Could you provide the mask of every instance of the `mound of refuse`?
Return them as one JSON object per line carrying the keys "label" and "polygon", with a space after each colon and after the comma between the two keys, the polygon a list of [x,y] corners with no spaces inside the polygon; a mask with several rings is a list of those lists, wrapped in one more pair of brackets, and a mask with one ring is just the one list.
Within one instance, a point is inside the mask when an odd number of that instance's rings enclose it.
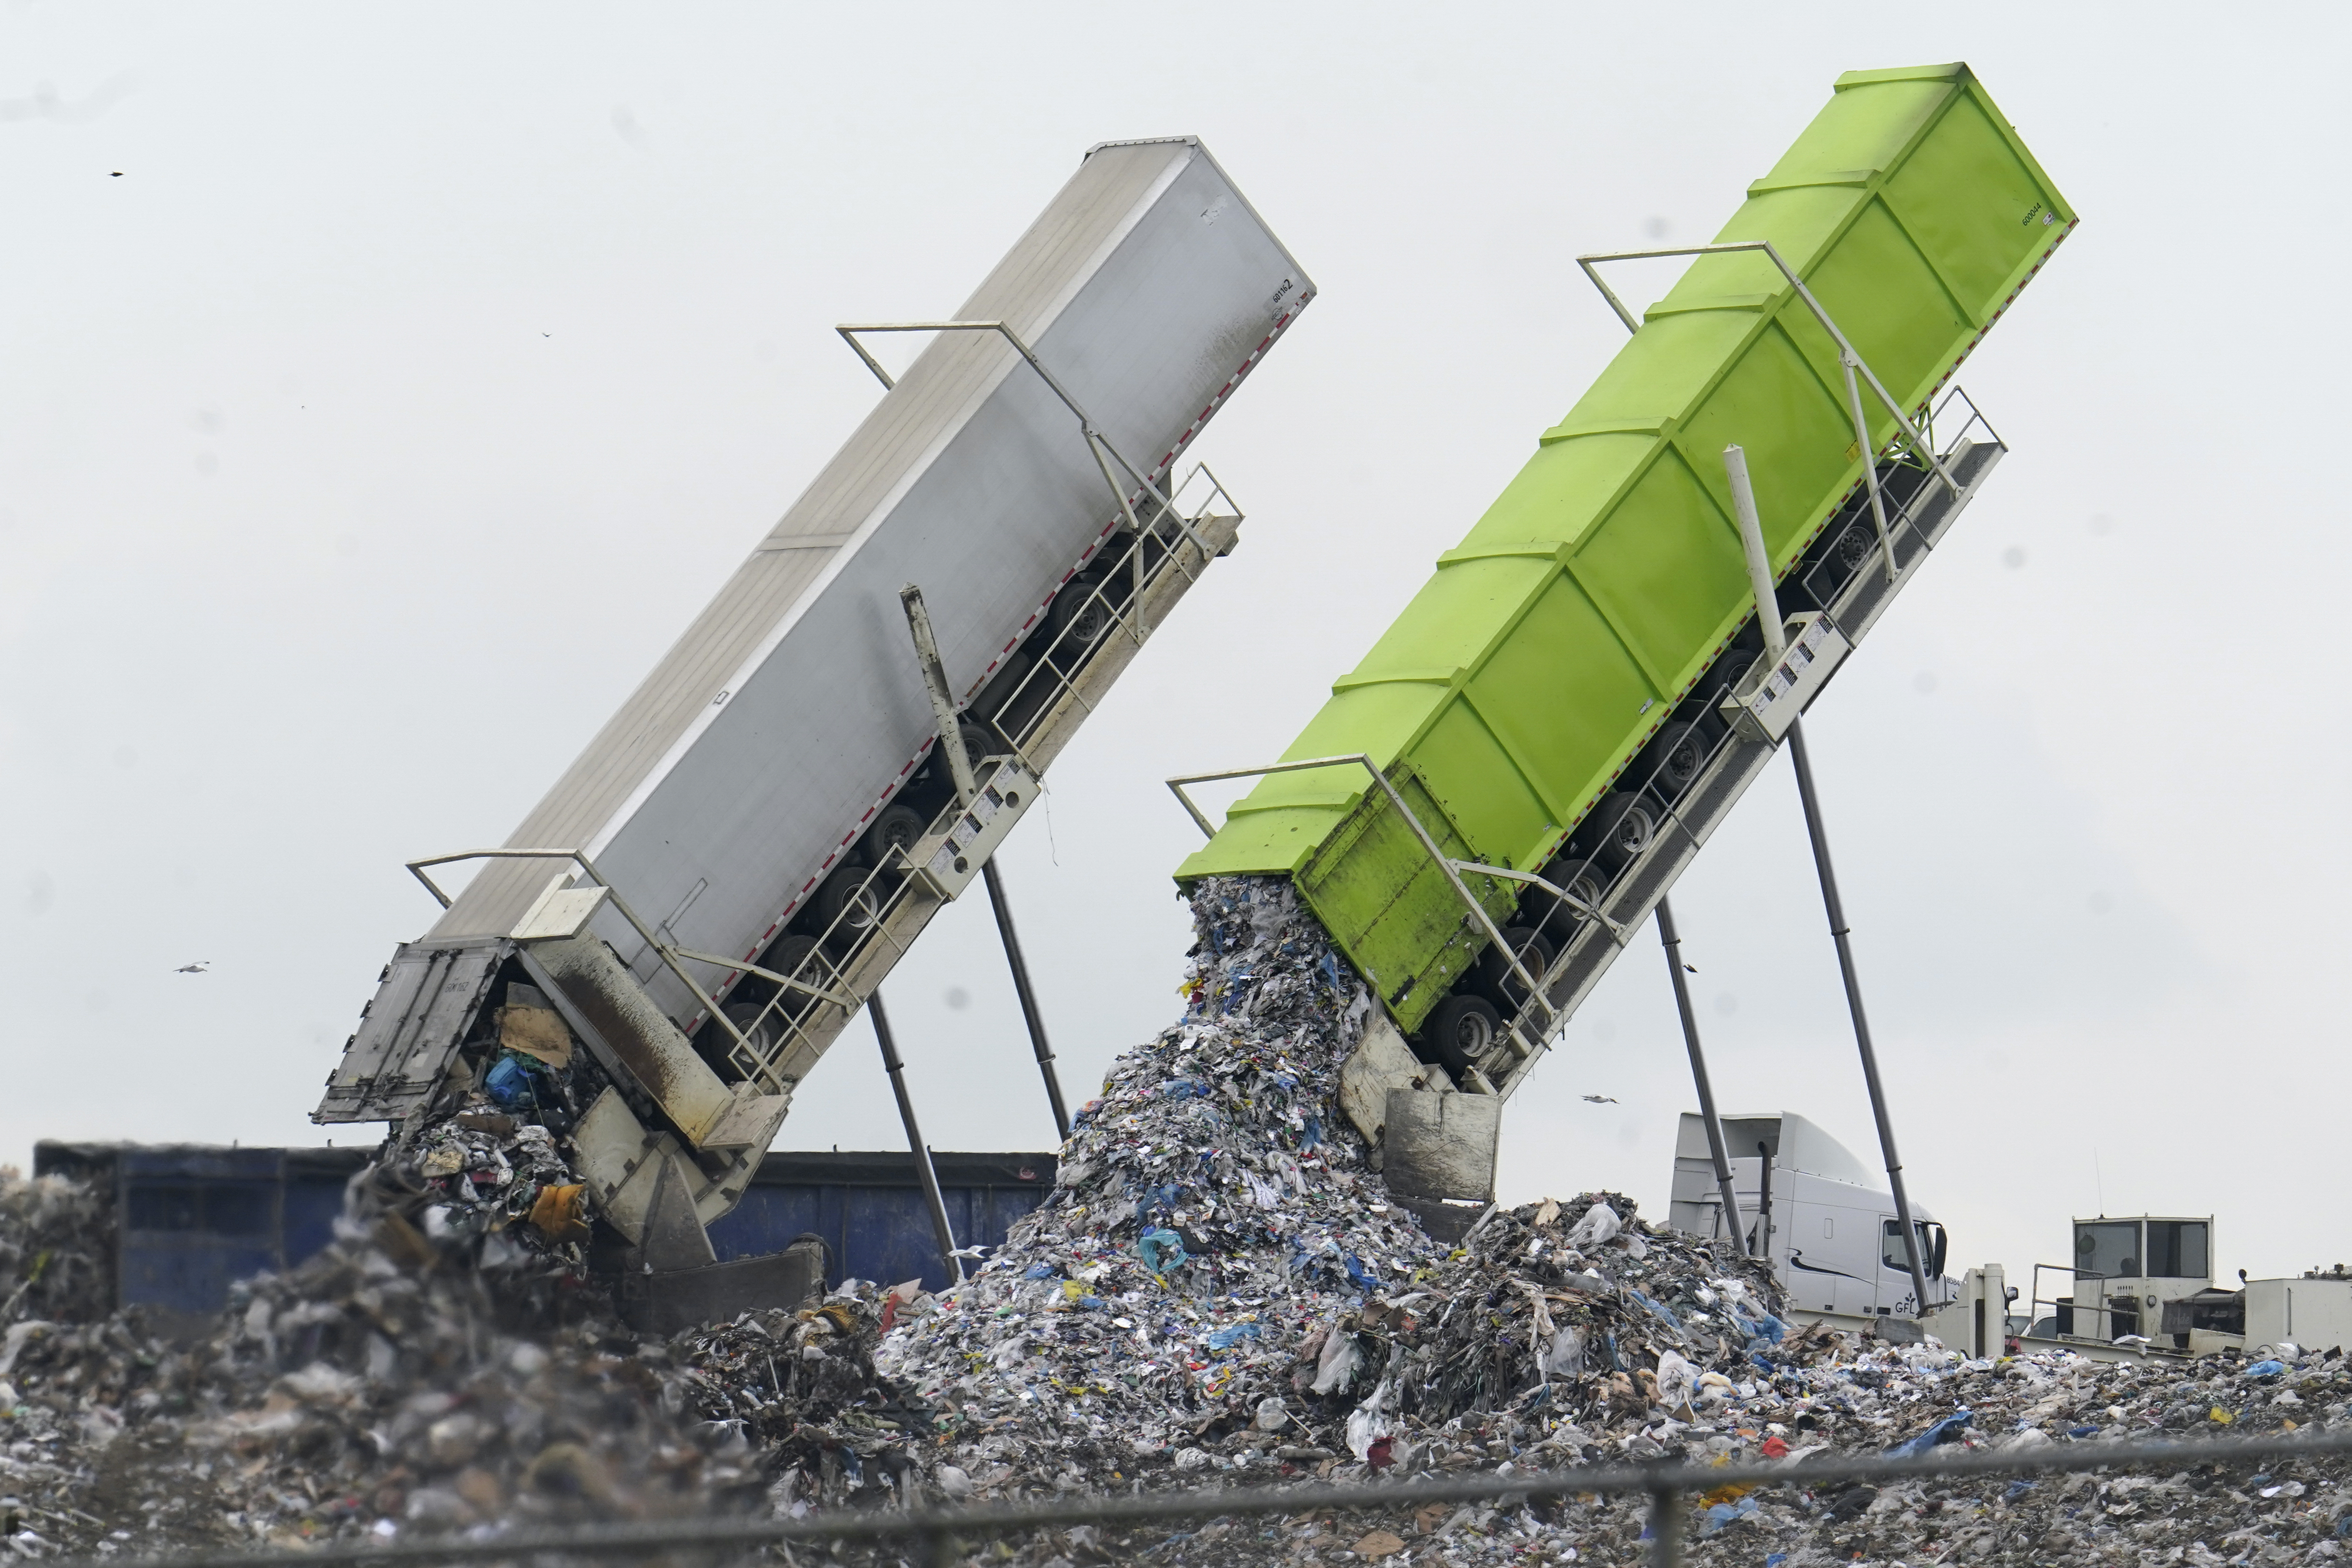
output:
{"label": "mound of refuse", "polygon": [[940,1483],[956,1496],[1096,1486],[1218,1471],[1262,1480],[1475,1462],[1495,1439],[1465,1436],[1488,1414],[1572,1458],[1582,1422],[1680,1393],[1747,1368],[1748,1346],[1782,1339],[1780,1296],[1767,1271],[1719,1244],[1649,1229],[1622,1195],[1487,1214],[1460,1249],[1435,1242],[1372,1171],[1370,1147],[1338,1108],[1338,1081],[1373,1001],[1285,880],[1235,877],[1205,880],[1192,891],[1196,929],[1182,1020],[1115,1063],[1102,1096],[1076,1117],[1055,1189],[972,1277],[886,1334],[877,1363],[938,1412]]}
{"label": "mound of refuse", "polygon": [[95,1197],[69,1181],[0,1176],[0,1252],[20,1273],[0,1335],[0,1533],[23,1555],[310,1544],[324,1540],[807,1509],[889,1494],[929,1423],[874,1374],[871,1353],[887,1301],[857,1281],[813,1306],[771,1309],[665,1339],[629,1332],[578,1266],[578,1246],[517,1223],[492,1229],[480,1217],[504,1199],[459,1206],[452,1183],[474,1185],[444,1150],[478,1158],[518,1134],[474,1109],[475,1125],[434,1128],[355,1181],[337,1243],[298,1269],[239,1284],[228,1312],[194,1343],[152,1333],[140,1310],[92,1313],[54,1231],[57,1216],[99,1212]]}
{"label": "mound of refuse", "polygon": [[0,1179],[0,1327],[22,1320],[59,1318],[80,1321],[104,1314],[113,1301],[114,1215],[103,1194],[80,1182],[54,1177]]}
{"label": "mound of refuse", "polygon": [[[2261,1476],[2206,1464],[2180,1472],[1817,1488],[1805,1468],[1823,1455],[2282,1431],[2340,1422],[2352,1381],[2338,1353],[2099,1364],[2066,1353],[1971,1362],[1940,1347],[1792,1325],[1769,1272],[1723,1243],[1674,1233],[1612,1192],[1487,1210],[1455,1246],[1438,1243],[1388,1193],[1336,1090],[1373,1001],[1284,882],[1233,878],[1199,884],[1181,1019],[1117,1062],[1065,1145],[1055,1191],[966,1281],[937,1294],[851,1281],[818,1302],[781,1304],[664,1339],[625,1329],[586,1265],[589,1218],[565,1138],[582,1064],[511,1071],[394,1139],[352,1186],[336,1245],[297,1270],[239,1285],[231,1310],[194,1343],[152,1333],[137,1310],[107,1313],[106,1205],[74,1183],[0,1176],[0,1532],[22,1556],[385,1538],[627,1519],[802,1516],[844,1506],[1032,1500],[1061,1493],[1546,1471],[1622,1461],[1765,1462],[1787,1479],[1691,1500],[1688,1561],[1705,1563],[2263,1563],[2336,1557],[2352,1515],[2341,1462],[2302,1459]],[[1182,1529],[1040,1531],[985,1552],[989,1563],[1642,1562],[1643,1502],[1570,1498],[1538,1504],[1206,1520]]]}

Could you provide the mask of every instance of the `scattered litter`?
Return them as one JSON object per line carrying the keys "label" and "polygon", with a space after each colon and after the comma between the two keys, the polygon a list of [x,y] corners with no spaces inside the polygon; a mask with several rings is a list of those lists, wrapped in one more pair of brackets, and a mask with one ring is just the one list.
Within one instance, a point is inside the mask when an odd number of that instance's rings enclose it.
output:
{"label": "scattered litter", "polygon": [[[790,1515],[847,1506],[1044,1500],[1074,1492],[1546,1471],[1623,1461],[1780,1465],[1785,1484],[1717,1489],[1687,1502],[1686,1560],[1701,1564],[2243,1563],[2331,1558],[2352,1521],[2340,1461],[2296,1462],[2259,1479],[2202,1466],[2178,1471],[1811,1487],[1805,1467],[1817,1455],[1952,1450],[2143,1434],[2190,1439],[2340,1423],[2352,1381],[2338,1353],[2099,1364],[2063,1352],[1988,1361],[1791,1322],[1769,1272],[1718,1243],[1653,1225],[1623,1194],[1598,1193],[1496,1210],[1457,1248],[1435,1243],[1386,1192],[1333,1089],[1370,1001],[1284,883],[1217,878],[1193,891],[1197,934],[1180,1022],[1120,1060],[1076,1123],[1055,1192],[954,1289],[849,1281],[821,1301],[779,1304],[664,1339],[620,1328],[585,1265],[593,1214],[565,1135],[593,1065],[509,998],[493,1071],[385,1149],[352,1188],[337,1244],[297,1270],[241,1284],[229,1312],[193,1340],[166,1338],[136,1310],[108,1315],[106,1206],[71,1182],[0,1177],[0,1518],[18,1555],[155,1552],[394,1539],[589,1520]],[[1195,1568],[1274,1562],[1612,1563],[1639,1558],[1645,1499],[1557,1501],[1201,1522],[1178,1532],[1081,1528],[1011,1542],[992,1564],[1181,1560]]]}

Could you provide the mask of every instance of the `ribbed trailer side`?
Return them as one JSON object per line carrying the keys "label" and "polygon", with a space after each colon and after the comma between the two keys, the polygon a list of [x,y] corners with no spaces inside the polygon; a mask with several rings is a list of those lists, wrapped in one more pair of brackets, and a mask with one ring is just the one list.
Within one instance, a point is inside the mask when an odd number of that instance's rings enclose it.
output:
{"label": "ribbed trailer side", "polygon": [[[925,770],[939,731],[898,594],[920,587],[954,697],[982,748],[1042,769],[1120,666],[1125,653],[1052,631],[1091,601],[1135,644],[1231,536],[1237,516],[1182,517],[1161,507],[1176,461],[1314,296],[1314,285],[1196,138],[1101,143],[952,319],[970,329],[940,330],[510,837],[508,849],[581,852],[612,892],[562,976],[543,950],[533,976],[606,1066],[633,1074],[695,1138],[727,1092],[768,1096],[771,1118],[844,1019],[802,1025],[784,1051],[716,1030],[704,998],[735,998],[745,971],[733,965],[822,940],[831,993],[862,1000],[888,962],[862,962],[859,936],[814,895],[880,863],[892,811],[929,823],[948,791]],[[424,937],[396,953],[314,1119],[330,1122],[397,1119],[428,1101],[492,995],[520,923],[557,878],[590,881],[581,864],[563,856],[490,859]],[[670,1049],[700,1029],[707,1070]],[[561,661],[520,675],[522,686],[564,679]],[[886,935],[895,945],[922,928],[919,907]],[[1036,664],[1012,702],[990,697]],[[1133,562],[1132,577],[1102,580],[1111,559]]]}
{"label": "ribbed trailer side", "polygon": [[[1865,476],[1837,349],[1769,257],[1751,251],[1696,258],[1517,476],[1285,755],[1285,761],[1366,753],[1453,855],[1528,872],[1544,866],[1754,616],[1720,453],[1731,442],[1746,447],[1777,572],[1787,574]],[[2075,215],[1964,65],[1853,73],[1720,233],[1717,243],[1766,240],[1789,262],[1902,407],[1926,412],[1927,402],[2072,227]],[[1356,768],[1268,776],[1177,873],[1181,881],[1222,873],[1288,873],[1406,1031],[1415,1030],[1487,941],[1431,858]],[[1517,888],[1478,878],[1491,915],[1507,920]],[[1899,433],[1891,413],[1869,410],[1874,461]]]}

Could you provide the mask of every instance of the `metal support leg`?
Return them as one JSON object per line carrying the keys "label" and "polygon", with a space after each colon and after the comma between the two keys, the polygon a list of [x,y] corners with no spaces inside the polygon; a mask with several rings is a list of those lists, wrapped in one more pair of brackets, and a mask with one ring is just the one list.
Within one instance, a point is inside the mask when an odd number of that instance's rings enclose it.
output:
{"label": "metal support leg", "polygon": [[996,861],[993,857],[983,863],[982,872],[1016,992],[1044,1082],[1059,1137],[1066,1143],[1070,1134],[1070,1123],[1049,1042],[1029,976]]}
{"label": "metal support leg", "polygon": [[914,1169],[929,1207],[940,1251],[952,1282],[961,1282],[963,1272],[928,1145],[923,1142],[881,996],[878,989],[868,997],[866,1005],[908,1142]]}
{"label": "metal support leg", "polygon": [[[1915,1286],[1916,1312],[1923,1315],[1938,1302],[1931,1302],[1921,1262],[1918,1233],[1911,1213],[1864,1009],[1801,723],[1792,719],[1786,736],[1792,757],[1800,794],[1893,1197]],[[1774,579],[1743,450],[1732,444],[1722,455],[1767,653],[1777,661],[1785,652],[1785,630],[1777,604]]]}
{"label": "metal support leg", "polygon": [[1833,940],[1864,1077],[1916,1292],[1916,1309],[1921,1316],[1941,1302],[1931,1300],[1921,1260],[1918,1230],[1913,1218],[1850,942],[1850,931],[1840,899],[1801,720],[1791,722],[1787,735],[1825,908]]}
{"label": "metal support leg", "polygon": [[1741,1214],[1737,1201],[1724,1134],[1717,1108],[1680,953],[1680,941],[1667,898],[1662,895],[1656,907],[1655,918],[1668,967],[1725,1217],[1735,1249],[1745,1254],[1747,1250]]}

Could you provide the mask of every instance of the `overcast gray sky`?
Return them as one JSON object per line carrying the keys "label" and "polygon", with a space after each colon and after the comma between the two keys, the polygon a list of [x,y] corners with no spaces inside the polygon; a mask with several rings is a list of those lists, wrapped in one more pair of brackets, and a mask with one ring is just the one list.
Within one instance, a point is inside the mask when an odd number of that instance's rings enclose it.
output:
{"label": "overcast gray sky", "polygon": [[[2343,12],[2320,6],[1780,5],[70,6],[0,1],[0,1160],[45,1137],[317,1142],[306,1116],[386,956],[432,915],[404,859],[501,840],[878,395],[831,324],[951,309],[1100,139],[1199,133],[1323,289],[1199,447],[1250,511],[1243,543],[1150,646],[1065,759],[1004,860],[1072,1089],[1172,1017],[1186,928],[1167,877],[1195,837],[1162,778],[1273,758],[1590,381],[1622,332],[1572,268],[1577,251],[1708,237],[1851,68],[1969,59],[2084,220],[1963,372],[2014,455],[1811,721],[1913,1193],[1952,1226],[1954,1263],[2059,1261],[2073,1213],[2218,1213],[2220,1263],[2270,1274],[2352,1257],[2341,1191],[2345,821],[2335,632],[2352,555],[2327,430],[2343,426]],[[1799,1110],[1875,1154],[1792,787],[1779,765],[1675,893],[1725,1108]],[[1506,1120],[1507,1197],[1618,1186],[1660,1215],[1688,1081],[1658,954],[1646,937],[1620,963]],[[891,993],[929,1138],[948,1148],[1047,1147],[1053,1135],[982,900],[939,923]],[[823,1064],[782,1133],[787,1146],[890,1147],[898,1127],[862,1026]]]}

